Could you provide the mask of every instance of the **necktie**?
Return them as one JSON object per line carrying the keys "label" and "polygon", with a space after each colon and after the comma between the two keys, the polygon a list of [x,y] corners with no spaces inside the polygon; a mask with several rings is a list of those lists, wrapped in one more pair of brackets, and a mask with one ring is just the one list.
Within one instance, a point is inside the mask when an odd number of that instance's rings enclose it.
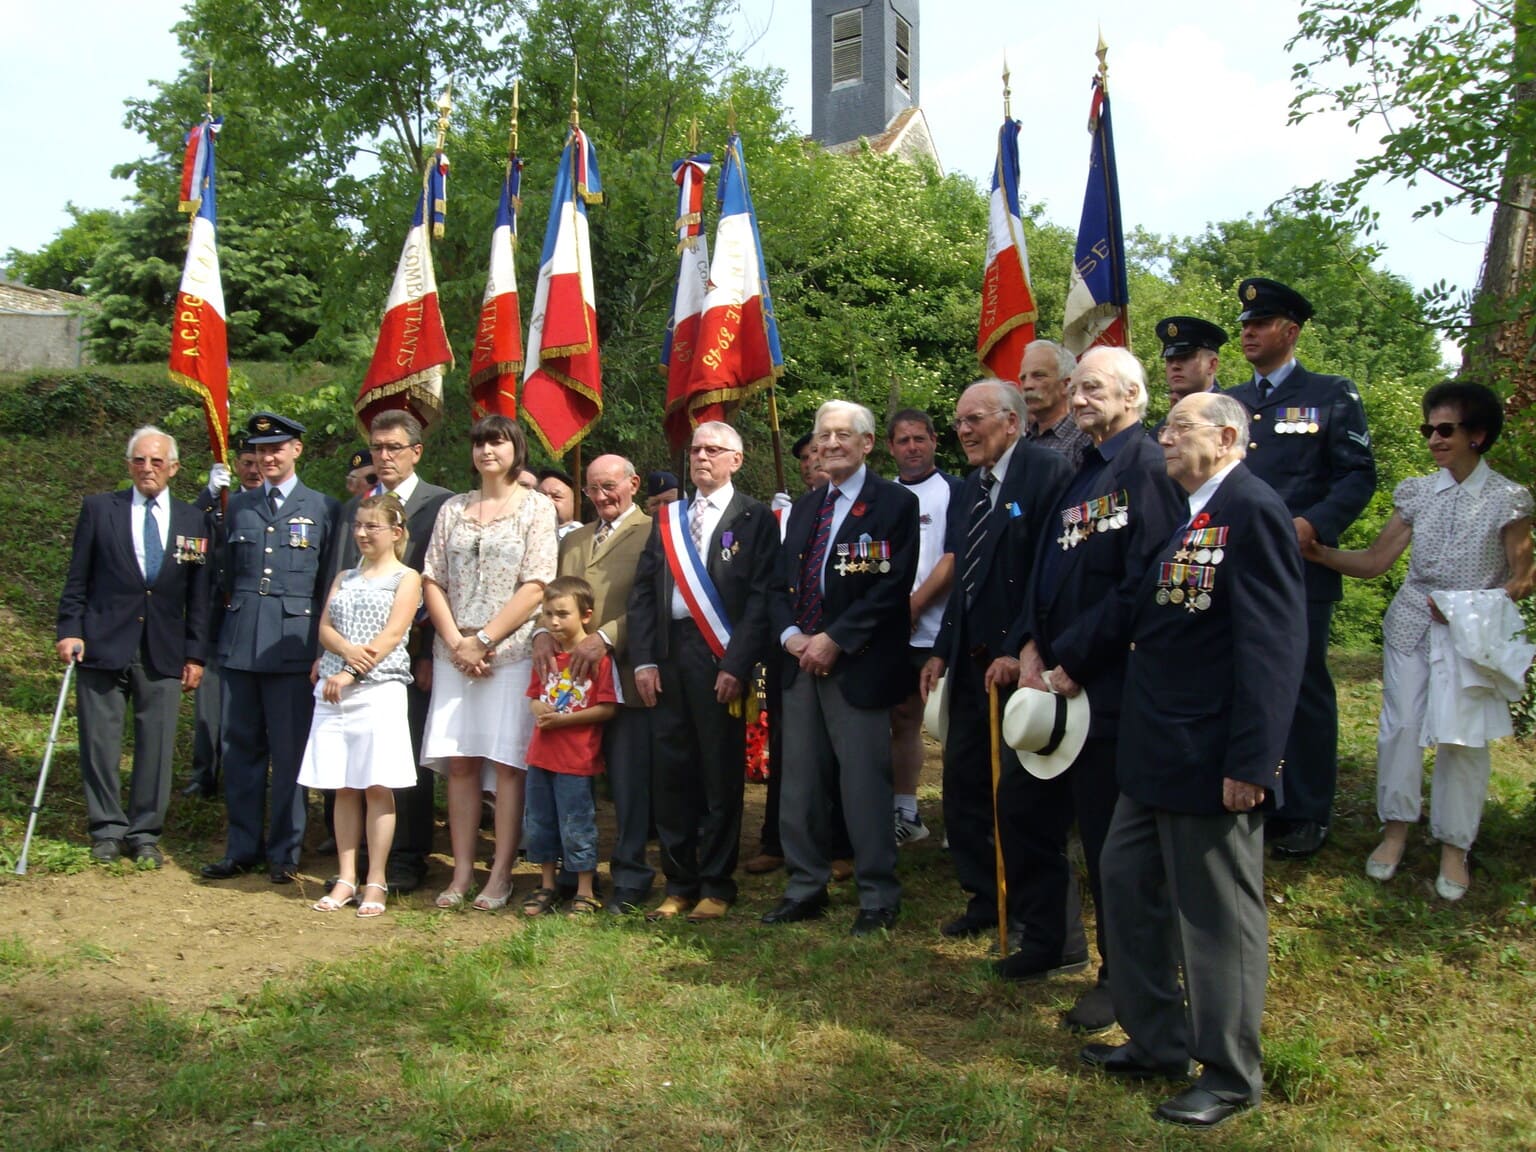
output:
{"label": "necktie", "polygon": [[155,504],[149,501],[145,506],[143,521],[143,533],[144,563],[146,583],[152,584],[156,579],[162,565],[164,548],[160,535],[155,514]]}
{"label": "necktie", "polygon": [[985,538],[987,521],[992,510],[990,494],[996,482],[996,476],[989,470],[983,470],[980,479],[980,492],[977,499],[970,509],[962,581],[967,605],[973,601],[982,574],[979,570],[981,555],[981,546]]}
{"label": "necktie", "polygon": [[834,508],[839,491],[830,484],[802,566],[796,616],[797,624],[803,633],[812,634],[819,631],[824,609],[824,602],[821,580],[822,567],[829,547]]}
{"label": "necktie", "polygon": [[594,557],[612,531],[612,525],[609,521],[600,520],[594,534],[593,543],[593,553]]}
{"label": "necktie", "polygon": [[267,500],[272,515],[276,516],[280,508],[282,500],[281,491],[277,488],[273,487],[268,489]]}
{"label": "necktie", "polygon": [[1257,383],[1258,390],[1261,401],[1267,400],[1268,396],[1274,387],[1267,378],[1260,378]]}
{"label": "necktie", "polygon": [[696,550],[702,558],[705,550],[704,519],[706,510],[709,506],[707,498],[696,498],[690,509],[690,532]]}

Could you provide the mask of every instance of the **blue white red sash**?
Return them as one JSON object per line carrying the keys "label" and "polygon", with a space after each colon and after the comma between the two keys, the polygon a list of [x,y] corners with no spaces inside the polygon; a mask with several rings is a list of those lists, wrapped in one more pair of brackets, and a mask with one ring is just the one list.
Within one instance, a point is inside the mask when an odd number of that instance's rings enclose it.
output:
{"label": "blue white red sash", "polygon": [[661,506],[658,511],[662,545],[671,574],[695,623],[716,657],[722,659],[731,640],[732,629],[722,601],[704,562],[694,544],[688,525],[690,505],[689,501],[679,500]]}

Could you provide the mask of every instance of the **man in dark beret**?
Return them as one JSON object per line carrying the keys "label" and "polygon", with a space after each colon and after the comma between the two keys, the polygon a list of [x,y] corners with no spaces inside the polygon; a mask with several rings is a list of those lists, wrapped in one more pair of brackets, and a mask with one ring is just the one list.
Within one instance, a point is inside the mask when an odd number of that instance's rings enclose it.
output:
{"label": "man in dark beret", "polygon": [[648,473],[645,482],[646,501],[644,506],[647,514],[653,516],[662,504],[673,502],[681,497],[681,484],[676,475],[668,471],[658,471]]}
{"label": "man in dark beret", "polygon": [[[1312,318],[1315,309],[1300,292],[1276,280],[1249,277],[1239,285],[1242,353],[1253,368],[1253,378],[1228,392],[1251,413],[1246,466],[1275,490],[1292,513],[1299,545],[1314,541],[1332,546],[1366,506],[1375,490],[1376,473],[1363,406],[1355,384],[1344,377],[1312,373],[1296,361],[1295,348],[1303,324]],[[1285,752],[1285,799],[1266,825],[1266,839],[1277,858],[1306,858],[1319,851],[1327,837],[1337,774],[1338,703],[1327,665],[1327,646],[1334,607],[1343,594],[1339,574],[1309,562],[1305,564],[1307,648],[1305,674]],[[1254,621],[1254,626],[1275,628],[1280,622]]]}
{"label": "man in dark beret", "polygon": [[374,467],[372,453],[367,449],[355,451],[351,456],[348,465],[348,471],[345,483],[349,497],[359,499],[367,494],[378,485],[379,477]]}

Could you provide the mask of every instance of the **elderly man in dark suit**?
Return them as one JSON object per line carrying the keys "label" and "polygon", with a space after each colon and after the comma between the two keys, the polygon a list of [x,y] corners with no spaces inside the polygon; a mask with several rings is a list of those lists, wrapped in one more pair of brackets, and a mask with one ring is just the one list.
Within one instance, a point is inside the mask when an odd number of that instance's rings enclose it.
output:
{"label": "elderly man in dark suit", "polygon": [[876,437],[870,410],[845,401],[828,401],[818,409],[813,433],[829,483],[799,498],[791,509],[776,568],[770,607],[771,626],[782,648],[784,753],[780,830],[789,878],[782,902],[762,918],[769,925],[819,918],[825,912],[831,868],[823,847],[829,842],[826,791],[835,758],[848,833],[852,841],[860,907],[850,932],[863,937],[894,926],[902,893],[895,872],[897,848],[891,814],[893,804],[890,711],[911,692],[909,595],[916,571],[919,539],[918,500],[900,486],[875,476],[865,464]]}
{"label": "elderly man in dark suit", "polygon": [[[422,425],[408,410],[386,410],[375,415],[370,424],[371,471],[377,474],[378,486],[352,498],[342,508],[336,572],[358,566],[360,555],[352,526],[362,496],[386,492],[395,494],[402,501],[409,538],[403,562],[420,573],[440,507],[454,493],[424,481],[415,473],[423,454]],[[418,770],[415,787],[395,790],[397,821],[386,878],[392,891],[406,894],[419,887],[425,876],[434,834],[434,792],[437,773],[420,766],[421,743],[430,699],[433,629],[423,612],[409,636],[413,681],[407,688],[408,722]],[[335,792],[326,792],[328,812]]]}
{"label": "elderly man in dark suit", "polygon": [[[614,806],[615,839],[609,864],[613,888],[604,908],[612,915],[626,915],[642,910],[655,878],[646,854],[652,812],[650,712],[637,697],[629,633],[629,601],[639,560],[650,534],[651,520],[634,501],[641,481],[631,461],[609,453],[588,463],[586,492],[598,518],[560,540],[559,575],[584,578],[594,591],[594,629],[574,648],[571,665],[573,676],[581,677],[607,653],[620,674],[622,705],[604,730],[603,749]],[[554,671],[555,642],[546,631],[536,630],[533,643],[534,669],[542,680]],[[575,877],[561,877],[561,886],[574,891]]]}
{"label": "elderly man in dark suit", "polygon": [[[1290,510],[1299,546],[1315,542],[1331,546],[1364,509],[1375,491],[1376,473],[1363,406],[1354,384],[1346,378],[1310,372],[1294,359],[1302,325],[1313,316],[1313,307],[1298,291],[1273,280],[1251,277],[1239,286],[1242,351],[1253,369],[1253,377],[1228,392],[1250,410],[1246,465],[1277,492]],[[1285,804],[1274,813],[1266,832],[1275,857],[1306,858],[1317,852],[1326,841],[1337,777],[1338,714],[1335,689],[1326,661],[1333,608],[1343,595],[1340,575],[1309,561],[1304,564],[1307,592],[1306,614],[1307,666],[1286,749],[1287,781]]]}
{"label": "elderly man in dark suit", "polygon": [[735,879],[744,789],[745,731],[742,703],[767,642],[767,603],[778,546],[778,527],[767,507],[735,489],[731,479],[744,462],[741,436],[726,423],[706,422],[695,428],[689,450],[695,492],[692,499],[659,505],[652,533],[639,562],[629,600],[630,650],[640,702],[651,709],[652,798],[668,894],[648,919],[670,919],[684,913],[694,923],[723,918],[737,898]]}
{"label": "elderly man in dark suit", "polygon": [[[177,442],[155,427],[143,427],[128,440],[127,458],[132,488],[85,498],[77,521],[70,563],[58,610],[56,651],[63,662],[78,661],[77,702],[80,736],[80,760],[94,860],[110,861],[126,855],[146,867],[157,868],[164,862],[158,844],[169,802],[179,696],[198,687],[207,653],[211,548],[204,514],[193,505],[172,499],[167,487],[179,469]],[[121,806],[119,775],[124,710],[131,701],[134,717],[135,752],[128,813]]]}
{"label": "elderly man in dark suit", "polygon": [[305,795],[296,782],[314,708],[310,672],[318,652],[318,631],[338,536],[339,505],[333,498],[305,487],[295,473],[302,450],[303,425],[269,412],[257,412],[246,422],[247,440],[258,451],[264,479],[263,487],[232,495],[226,512],[228,602],[218,644],[223,671],[223,757],[228,830],[225,857],[201,867],[202,877],[221,881],[253,870],[264,857],[272,883],[290,883],[298,864],[305,825]]}
{"label": "elderly man in dark suit", "polygon": [[1157,1107],[1159,1119],[1206,1128],[1258,1103],[1261,1091],[1260,1030],[1267,973],[1267,925],[1263,889],[1263,809],[1280,798],[1282,758],[1305,662],[1305,590],[1292,516],[1278,496],[1243,465],[1249,414],[1229,395],[1195,394],[1176,405],[1161,435],[1169,474],[1189,497],[1182,523],[1155,556],[1136,593],[1122,704],[1117,769],[1120,794],[1101,859],[1107,943],[1116,968],[1111,986],[1116,1014],[1129,1039],[1124,1045],[1090,1044],[1081,1051],[1082,1062],[1118,1077],[1186,1079],[1191,1059],[1203,1065],[1195,1084]]}
{"label": "elderly man in dark suit", "polygon": [[[1110,962],[1103,929],[1099,857],[1118,795],[1115,768],[1120,703],[1132,608],[1142,575],[1184,515],[1182,493],[1167,474],[1161,449],[1142,426],[1149,393],[1141,364],[1124,348],[1097,348],[1086,353],[1074,371],[1069,388],[1075,420],[1092,441],[1050,521],[1049,541],[1038,551],[1029,594],[1010,643],[1020,645],[1020,682],[1027,687],[1073,696],[1086,691],[1090,705],[1088,740],[1065,773],[1034,785],[1030,803],[1018,812],[1007,847],[1024,840],[1037,872],[1035,883],[1051,894],[1048,908],[1067,899],[1069,880],[1064,853],[1074,815],[1081,835],[1093,900],[1099,915],[1098,943],[1101,962],[1098,981],[1065,1016],[1066,1027],[1095,1032],[1115,1022],[1109,987]],[[1059,916],[1038,917],[1033,945],[999,962],[1000,974],[1037,972],[1058,963],[1064,944]]]}
{"label": "elderly man in dark suit", "polygon": [[[949,719],[943,757],[943,810],[951,858],[968,903],[964,911],[941,928],[948,937],[985,936],[997,926],[997,891],[988,688],[996,682],[1005,700],[1017,679],[1019,643],[1009,644],[1009,633],[1023,601],[1037,550],[1047,542],[1048,521],[1072,472],[1062,455],[1022,439],[1024,399],[1017,389],[1001,381],[984,381],[968,386],[955,406],[955,429],[972,471],[952,498],[946,551],[955,555],[954,578],[932,656],[922,669],[920,690],[925,700],[941,675],[949,675]],[[1004,746],[997,799],[999,824],[1011,823],[1004,811],[1025,803],[1034,782],[1024,774],[1013,750]],[[1030,890],[1037,879],[1004,837],[1011,913],[1040,904]],[[1078,914],[1073,914],[1077,939],[1071,948],[1077,968],[1087,963]],[[1057,919],[1065,918],[1065,895],[1056,896]],[[1060,923],[1049,934],[1061,936]]]}

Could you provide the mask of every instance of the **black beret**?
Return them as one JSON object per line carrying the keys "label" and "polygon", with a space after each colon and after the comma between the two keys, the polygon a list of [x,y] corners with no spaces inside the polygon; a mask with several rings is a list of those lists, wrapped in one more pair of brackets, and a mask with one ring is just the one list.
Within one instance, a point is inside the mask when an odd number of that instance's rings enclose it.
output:
{"label": "black beret", "polygon": [[801,455],[812,442],[813,438],[813,432],[807,432],[797,439],[794,443],[792,449],[792,454],[797,460]]}
{"label": "black beret", "polygon": [[678,479],[673,473],[665,471],[652,471],[646,477],[646,491],[647,497],[655,497],[668,490],[680,490],[681,485]]}
{"label": "black beret", "polygon": [[349,471],[372,466],[373,460],[370,450],[360,450],[353,453],[350,459],[348,467]]}

